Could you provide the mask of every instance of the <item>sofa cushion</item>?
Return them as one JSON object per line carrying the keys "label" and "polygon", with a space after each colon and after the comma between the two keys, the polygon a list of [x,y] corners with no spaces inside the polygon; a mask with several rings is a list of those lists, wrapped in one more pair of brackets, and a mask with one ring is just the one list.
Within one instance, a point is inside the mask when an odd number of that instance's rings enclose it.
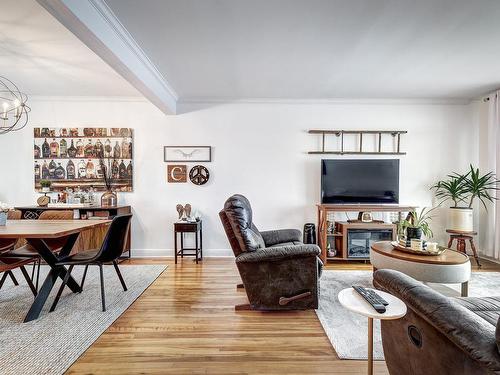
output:
{"label": "sofa cushion", "polygon": [[224,210],[242,250],[243,251],[254,251],[265,247],[264,241],[259,231],[252,221],[252,210],[248,199],[242,195],[236,194],[227,199],[224,206]]}
{"label": "sofa cushion", "polygon": [[275,244],[271,246],[267,246],[272,248],[286,246],[300,245],[303,243],[300,241],[295,241],[291,242],[287,242]]}

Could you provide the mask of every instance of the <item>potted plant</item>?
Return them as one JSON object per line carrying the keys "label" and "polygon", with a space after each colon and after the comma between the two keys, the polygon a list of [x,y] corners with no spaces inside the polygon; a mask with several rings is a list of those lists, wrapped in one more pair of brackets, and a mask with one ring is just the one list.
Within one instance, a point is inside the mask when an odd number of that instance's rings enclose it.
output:
{"label": "potted plant", "polygon": [[494,191],[499,190],[498,186],[499,182],[493,172],[489,172],[481,176],[480,170],[471,165],[469,170],[466,174],[453,173],[449,175],[447,180],[438,181],[431,189],[434,189],[436,197],[441,200],[440,204],[450,199],[454,204],[449,208],[448,215],[448,229],[468,232],[473,231],[473,204],[476,198],[479,200],[487,211],[487,202],[492,202],[497,198],[491,195]]}
{"label": "potted plant", "polygon": [[421,239],[423,235],[428,238],[432,238],[433,233],[430,227],[430,222],[433,217],[430,213],[438,207],[428,208],[424,207],[420,212],[415,211],[411,211],[406,219],[402,220],[400,224],[401,225],[401,229],[405,232],[407,240],[416,239]]}
{"label": "potted plant", "polygon": [[42,179],[40,182],[40,186],[42,187],[42,191],[43,193],[47,193],[50,192],[51,181],[46,179]]}
{"label": "potted plant", "polygon": [[10,209],[10,208],[7,204],[0,202],[0,226],[4,226],[6,225],[8,212]]}

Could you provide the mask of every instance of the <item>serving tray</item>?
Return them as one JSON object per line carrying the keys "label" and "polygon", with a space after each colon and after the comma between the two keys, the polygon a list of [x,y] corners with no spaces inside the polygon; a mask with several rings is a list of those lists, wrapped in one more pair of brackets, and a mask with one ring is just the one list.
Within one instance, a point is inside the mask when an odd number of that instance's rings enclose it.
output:
{"label": "serving tray", "polygon": [[391,244],[392,245],[394,249],[408,253],[427,256],[434,256],[441,255],[446,249],[445,247],[439,246],[437,247],[437,251],[435,252],[430,252],[426,250],[416,250],[406,247],[402,246],[396,241],[392,241]]}

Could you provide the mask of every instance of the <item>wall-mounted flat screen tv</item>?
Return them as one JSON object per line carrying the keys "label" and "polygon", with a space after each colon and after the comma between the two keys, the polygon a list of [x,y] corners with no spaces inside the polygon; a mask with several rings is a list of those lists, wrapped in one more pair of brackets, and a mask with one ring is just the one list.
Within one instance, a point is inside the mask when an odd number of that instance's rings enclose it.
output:
{"label": "wall-mounted flat screen tv", "polygon": [[399,159],[370,159],[368,160],[358,159],[340,160],[321,160],[321,202],[324,204],[395,204],[399,203]]}

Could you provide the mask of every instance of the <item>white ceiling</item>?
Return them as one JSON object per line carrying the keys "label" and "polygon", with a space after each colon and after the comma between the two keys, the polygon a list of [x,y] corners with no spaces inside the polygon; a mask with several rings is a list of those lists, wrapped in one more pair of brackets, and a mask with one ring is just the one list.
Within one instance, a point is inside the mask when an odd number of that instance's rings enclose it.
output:
{"label": "white ceiling", "polygon": [[19,86],[21,90],[31,95],[54,96],[141,96],[138,92],[124,79],[105,63],[69,31],[65,28],[34,0],[1,0],[0,15],[0,75],[7,77]]}
{"label": "white ceiling", "polygon": [[[202,98],[210,99],[279,98],[321,99],[328,98],[474,98],[500,86],[500,0],[258,0],[105,0],[108,5],[183,100]],[[47,64],[46,68],[57,72],[61,67],[76,75],[73,56],[59,51],[58,66]],[[39,24],[35,23],[36,34],[31,31],[31,37],[51,42],[50,47],[57,50],[58,44],[53,34],[44,36]],[[23,17],[21,21],[33,25],[31,18]],[[30,60],[27,68],[35,68]]]}

